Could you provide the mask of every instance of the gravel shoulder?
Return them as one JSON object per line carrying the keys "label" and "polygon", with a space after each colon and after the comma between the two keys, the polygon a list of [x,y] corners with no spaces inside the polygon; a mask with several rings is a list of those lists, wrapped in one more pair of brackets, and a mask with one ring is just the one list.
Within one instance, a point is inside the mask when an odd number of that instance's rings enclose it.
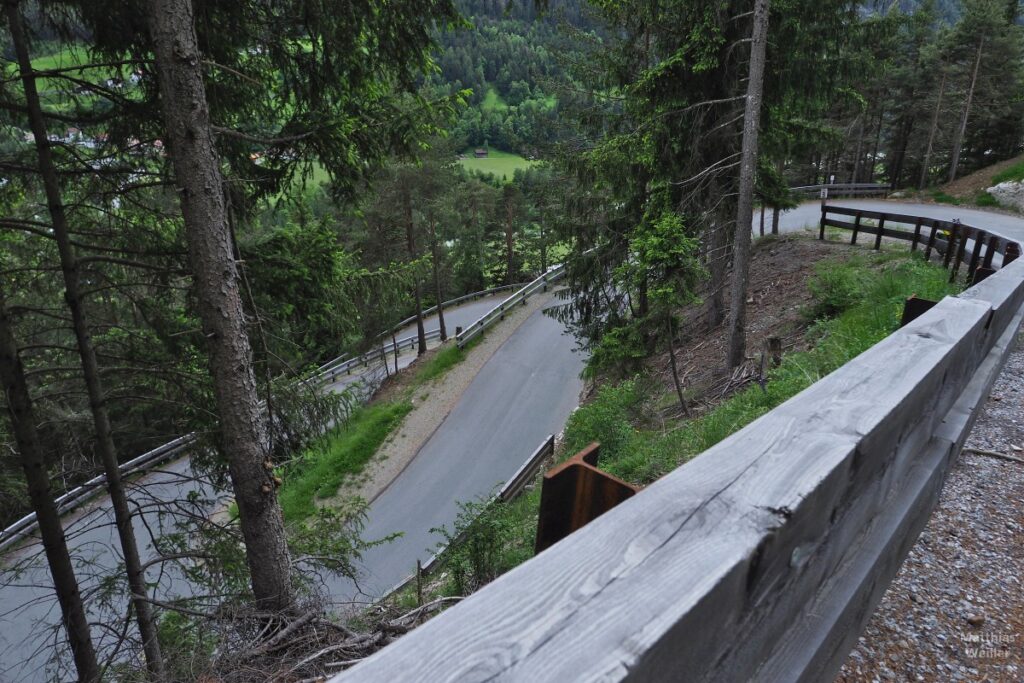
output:
{"label": "gravel shoulder", "polygon": [[[535,312],[548,304],[555,294],[551,293],[531,297],[525,306],[518,307],[502,321],[487,331],[482,340],[470,349],[465,359],[437,378],[416,389],[412,398],[413,409],[365,467],[361,475],[343,485],[335,499],[357,496],[371,503],[402,472],[415,457],[420,449],[441,425],[482,368],[520,325]],[[404,372],[415,372],[418,363],[414,363]],[[322,501],[329,506],[332,499]]]}
{"label": "gravel shoulder", "polygon": [[[1024,464],[964,451],[951,471],[937,507],[838,676],[837,681],[974,681],[1007,682],[1024,680],[1024,595],[1020,581],[1024,570],[1024,528],[1021,516],[1021,502],[1024,498]],[[1022,458],[1024,445],[1024,345],[1018,336],[1018,345],[1011,355],[967,441],[966,447]]]}

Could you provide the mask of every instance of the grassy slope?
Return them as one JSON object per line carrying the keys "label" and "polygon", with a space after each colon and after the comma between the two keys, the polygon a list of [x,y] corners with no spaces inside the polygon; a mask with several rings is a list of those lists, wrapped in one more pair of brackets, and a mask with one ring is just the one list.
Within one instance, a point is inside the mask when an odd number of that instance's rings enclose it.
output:
{"label": "grassy slope", "polygon": [[467,352],[482,339],[481,334],[463,349],[451,342],[423,363],[413,366],[416,370],[398,399],[373,403],[354,412],[344,425],[335,428],[324,437],[322,443],[306,452],[283,476],[283,483],[279,496],[286,521],[297,522],[309,518],[316,513],[316,500],[334,497],[347,478],[360,474],[377,451],[412,409],[411,398],[414,392],[428,382],[443,376],[447,371],[465,359]]}
{"label": "grassy slope", "polygon": [[[565,431],[562,457],[574,453],[594,440],[601,443],[601,469],[633,483],[645,485],[661,477],[790,398],[890,334],[898,325],[904,299],[911,294],[934,299],[956,292],[944,270],[901,252],[858,256],[848,261],[821,263],[811,288],[817,302],[807,317],[817,320],[807,332],[816,343],[810,351],[788,354],[779,368],[771,370],[765,390],[755,384],[736,394],[710,412],[694,420],[673,425],[649,424],[644,421],[653,397],[643,377],[600,388],[594,400],[577,410],[570,418]],[[460,526],[469,528],[470,542],[459,546],[450,555],[441,592],[454,595],[469,590],[532,557],[540,490],[537,486],[531,492],[505,505],[471,506],[477,520]],[[398,601],[408,601],[409,595],[398,595]]]}
{"label": "grassy slope", "polygon": [[347,476],[360,473],[366,464],[392,431],[412,408],[411,402],[401,401],[373,405],[357,410],[344,424],[331,431],[320,446],[309,450],[297,464],[284,474],[284,481],[279,497],[285,518],[290,523],[311,517],[316,511],[315,499],[333,497]]}
{"label": "grassy slope", "polygon": [[489,87],[480,105],[481,109],[486,112],[495,111],[505,111],[509,108],[508,105],[495,88]]}
{"label": "grassy slope", "polygon": [[469,149],[464,152],[465,157],[459,161],[467,170],[493,174],[498,178],[511,180],[517,169],[526,169],[538,162],[528,160],[516,154],[501,151],[490,148],[488,158],[477,159],[473,155],[473,149]]}

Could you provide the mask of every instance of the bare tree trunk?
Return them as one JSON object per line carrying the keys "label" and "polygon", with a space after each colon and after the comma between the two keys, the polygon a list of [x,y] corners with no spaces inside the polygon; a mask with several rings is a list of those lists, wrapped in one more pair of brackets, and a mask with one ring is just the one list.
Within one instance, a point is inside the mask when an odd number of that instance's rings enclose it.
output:
{"label": "bare tree trunk", "polygon": [[[423,314],[421,286],[419,275],[414,275],[414,283],[413,290],[416,315],[418,350],[416,355],[422,355],[427,352],[427,347]],[[410,191],[406,188],[403,192],[403,199],[406,222],[406,231],[408,255],[411,260],[417,257],[415,241],[414,226]]]}
{"label": "bare tree trunk", "polygon": [[924,189],[927,185],[934,142],[937,132],[940,112],[946,83],[947,75],[943,73],[935,108],[931,123],[926,150],[923,160],[918,189]]}
{"label": "bare tree trunk", "polygon": [[[397,337],[395,331],[392,334],[393,349],[394,363],[394,372],[396,375],[399,371],[399,355],[400,357],[398,346]],[[386,354],[385,356],[385,366],[387,365]]]}
{"label": "bare tree trunk", "polygon": [[512,191],[511,186],[506,186],[505,195],[506,222],[505,231],[507,269],[506,280],[507,285],[515,284],[514,271],[514,236],[513,213]]}
{"label": "bare tree trunk", "polygon": [[667,319],[668,344],[670,364],[674,385],[681,408],[685,417],[690,417],[690,412],[686,404],[682,389],[681,381],[679,377],[675,351],[674,336],[674,332],[671,319]]}
{"label": "bare tree trunk", "polygon": [[733,272],[730,314],[730,343],[728,355],[728,367],[736,367],[744,361],[746,346],[746,302],[749,279],[753,201],[758,149],[758,143],[769,13],[769,0],[755,0],[753,34],[744,120],[744,128],[740,172],[740,179],[733,256]]}
{"label": "bare tree trunk", "polygon": [[147,8],[168,142],[185,225],[199,313],[207,343],[213,387],[220,420],[220,434],[237,503],[253,592],[259,609],[287,612],[296,604],[289,551],[269,455],[268,431],[265,416],[260,408],[240,288],[238,266],[234,258],[217,152],[214,145],[202,70],[202,58],[197,45],[191,0],[149,0]]}
{"label": "bare tree trunk", "polygon": [[959,128],[954,139],[952,159],[949,178],[949,182],[953,182],[957,177],[964,139],[971,109],[979,71],[985,40],[983,36],[978,45],[972,76]]}
{"label": "bare tree trunk", "polygon": [[890,166],[890,185],[893,190],[899,189],[905,163],[906,159],[906,153],[916,120],[914,116],[907,116],[902,119],[898,128],[899,141],[892,146],[897,149],[892,163]]}
{"label": "bare tree trunk", "polygon": [[771,234],[775,235],[779,235],[780,219],[780,211],[779,207],[774,207],[772,219]]}
{"label": "bare tree trunk", "polygon": [[432,258],[434,286],[437,305],[437,312],[439,320],[439,324],[440,340],[443,342],[447,340],[447,336],[443,305],[444,295],[441,284],[439,257],[439,250],[435,222],[433,218],[433,213],[431,210],[428,220],[430,225]]}
{"label": "bare tree trunk", "polygon": [[723,322],[725,309],[724,294],[727,275],[728,253],[728,245],[726,225],[722,217],[716,216],[710,226],[706,240],[708,245],[707,250],[707,268],[709,273],[710,285],[711,290],[707,299],[706,309],[709,329],[714,329]]}
{"label": "bare tree trunk", "polygon": [[54,587],[61,610],[62,620],[73,655],[79,681],[94,683],[100,680],[100,671],[91,639],[90,630],[78,584],[69,555],[63,527],[53,497],[43,452],[36,427],[36,420],[22,364],[17,352],[12,323],[8,314],[2,291],[0,291],[0,385],[3,389],[21,465],[25,475],[28,493],[34,510]]}
{"label": "bare tree trunk", "polygon": [[81,292],[78,264],[72,243],[56,167],[52,158],[44,117],[28,52],[28,47],[17,1],[9,0],[5,4],[12,42],[16,53],[30,125],[35,139],[39,170],[50,215],[65,285],[65,298],[70,312],[82,366],[99,454],[105,470],[107,488],[111,499],[133,605],[150,677],[155,680],[164,679],[164,667],[146,581],[132,524],[132,515],[120,476],[119,463],[106,404],[106,399],[100,376],[99,367]]}
{"label": "bare tree trunk", "polygon": [[761,237],[765,236],[765,218],[766,206],[762,203],[760,210],[760,215],[759,236]]}
{"label": "bare tree trunk", "polygon": [[866,116],[866,111],[859,118],[857,137],[857,143],[851,180],[850,183],[857,183],[859,179],[863,160],[862,160],[864,136],[864,123]]}
{"label": "bare tree trunk", "polygon": [[878,116],[878,121],[875,134],[874,144],[871,156],[871,165],[868,173],[867,182],[874,182],[877,166],[879,150],[881,143],[882,126],[884,118],[884,111],[880,108]]}

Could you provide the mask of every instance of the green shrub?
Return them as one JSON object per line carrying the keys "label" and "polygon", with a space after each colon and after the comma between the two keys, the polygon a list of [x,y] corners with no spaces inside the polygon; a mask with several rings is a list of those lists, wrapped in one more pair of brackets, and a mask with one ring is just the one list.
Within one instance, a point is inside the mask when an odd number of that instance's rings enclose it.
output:
{"label": "green shrub", "polygon": [[466,352],[453,342],[441,350],[427,363],[423,367],[419,369],[415,376],[415,383],[419,385],[442,375],[459,363],[465,358]]}
{"label": "green shrub", "polygon": [[624,381],[616,385],[604,385],[592,401],[573,412],[567,422],[563,440],[563,451],[570,456],[581,450],[594,441],[601,442],[601,460],[613,458],[628,449],[636,432],[632,423],[637,418],[644,399],[638,379]]}
{"label": "green shrub", "polygon": [[812,320],[833,317],[847,310],[860,301],[863,296],[863,285],[858,279],[856,270],[842,263],[829,262],[816,266],[816,272],[809,282],[809,289],[814,298],[814,303],[805,315]]}
{"label": "green shrub", "polygon": [[980,207],[998,207],[999,205],[998,201],[992,195],[985,191],[983,191],[978,193],[975,199],[975,204]]}
{"label": "green shrub", "polygon": [[331,430],[319,444],[309,449],[294,463],[285,468],[279,497],[286,521],[295,523],[317,514],[314,498],[328,498],[335,495],[346,477],[359,473],[392,431],[413,407],[407,402],[377,404],[356,410],[344,424]]}
{"label": "green shrub", "polygon": [[956,205],[961,205],[962,200],[940,190],[935,190],[930,193],[933,200],[940,203]]}
{"label": "green shrub", "polygon": [[536,525],[536,510],[539,505],[539,494],[511,503],[481,499],[476,501],[459,503],[460,510],[452,530],[445,527],[431,529],[432,533],[442,536],[443,540],[438,543],[439,550],[445,550],[443,562],[448,575],[446,593],[457,595],[468,595],[533,555],[533,542]]}

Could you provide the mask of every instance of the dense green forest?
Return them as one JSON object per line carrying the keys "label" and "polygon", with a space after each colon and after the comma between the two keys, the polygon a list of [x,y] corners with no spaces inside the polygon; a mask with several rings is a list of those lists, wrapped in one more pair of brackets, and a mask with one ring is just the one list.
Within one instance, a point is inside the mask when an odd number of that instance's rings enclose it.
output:
{"label": "dense green forest", "polygon": [[[814,0],[552,0],[542,3],[495,0],[212,2],[201,0],[6,0],[0,99],[0,375],[6,395],[0,429],[0,527],[34,511],[39,517],[65,620],[62,638],[83,681],[99,672],[53,498],[102,472],[107,475],[124,553],[123,594],[134,596],[129,620],[134,679],[171,680],[175,652],[201,645],[211,653],[260,631],[267,613],[291,613],[313,599],[316,572],[346,573],[361,549],[362,503],[295,524],[283,518],[277,495],[281,475],[334,423],[345,422],[358,396],[323,396],[302,383],[325,361],[374,349],[399,321],[459,295],[530,280],[558,263],[567,263],[567,293],[559,313],[589,357],[588,373],[627,377],[651,353],[676,355],[684,305],[702,305],[701,329],[729,325],[731,344],[723,369],[742,363],[751,215],[756,205],[785,209],[797,203],[790,186],[828,182],[880,182],[902,191],[925,191],[1024,150],[1024,43],[1017,0],[865,2]],[[202,556],[185,570],[215,598],[173,609],[150,602],[117,465],[187,432],[199,438],[194,470],[234,498],[236,517],[223,527],[195,519],[160,552],[175,558]],[[509,171],[482,173],[462,163],[477,150],[508,153]],[[196,626],[223,607],[244,616],[214,629]]]}

